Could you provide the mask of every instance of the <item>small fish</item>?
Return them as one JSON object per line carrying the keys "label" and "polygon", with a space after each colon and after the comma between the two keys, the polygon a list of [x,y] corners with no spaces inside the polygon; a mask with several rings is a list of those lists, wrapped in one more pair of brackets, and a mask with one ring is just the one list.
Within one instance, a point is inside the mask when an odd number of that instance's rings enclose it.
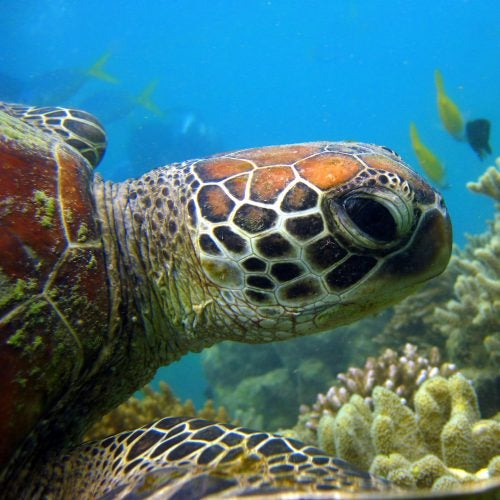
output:
{"label": "small fish", "polygon": [[103,54],[100,57],[93,65],[84,72],[85,75],[94,77],[100,80],[104,81],[108,83],[114,84],[118,83],[118,79],[108,73],[104,68],[105,65],[111,56],[111,52],[108,51]]}
{"label": "small fish", "polygon": [[109,59],[111,54],[110,52],[106,52],[93,64],[88,68],[84,69],[78,68],[62,68],[49,71],[45,73],[33,76],[26,82],[24,91],[20,96],[19,101],[28,103],[35,102],[41,106],[49,106],[67,103],[91,80],[95,78],[108,83],[118,83],[117,79],[105,71],[104,66]]}
{"label": "small fish", "polygon": [[442,74],[439,70],[435,70],[435,80],[437,95],[437,105],[440,118],[446,130],[457,140],[462,141],[463,139],[463,134],[464,122],[460,111],[457,105],[449,98],[445,92]]}
{"label": "small fish", "polygon": [[490,126],[490,122],[486,119],[475,119],[477,120],[470,121],[466,123],[466,138],[471,147],[478,155],[481,160],[493,152],[489,144]]}
{"label": "small fish", "polygon": [[435,154],[421,142],[417,129],[414,123],[410,123],[410,136],[413,149],[422,168],[430,179],[442,188],[447,186],[444,181],[445,177],[445,169],[441,162]]}
{"label": "small fish", "polygon": [[127,118],[139,105],[158,116],[163,116],[163,112],[153,100],[152,95],[159,81],[155,80],[147,85],[136,97],[126,91],[113,86],[109,86],[91,94],[77,103],[78,107],[86,110],[96,115],[106,125]]}
{"label": "small fish", "polygon": [[135,101],[140,105],[154,114],[160,117],[163,116],[163,112],[156,104],[152,99],[152,95],[155,90],[158,86],[159,80],[153,80],[148,84],[136,98]]}

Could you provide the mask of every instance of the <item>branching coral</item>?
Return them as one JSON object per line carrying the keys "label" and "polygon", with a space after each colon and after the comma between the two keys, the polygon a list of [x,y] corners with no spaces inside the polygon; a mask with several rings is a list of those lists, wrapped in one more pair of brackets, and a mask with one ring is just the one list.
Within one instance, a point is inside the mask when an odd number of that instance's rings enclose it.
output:
{"label": "branching coral", "polygon": [[367,404],[371,404],[372,392],[376,386],[382,386],[396,393],[397,396],[412,405],[415,390],[426,380],[439,375],[448,377],[456,372],[456,367],[448,363],[441,364],[441,355],[437,348],[431,348],[428,357],[420,354],[416,346],[408,343],[404,347],[401,355],[391,349],[386,349],[379,358],[369,357],[363,368],[351,367],[344,373],[337,374],[338,384],[331,387],[326,394],[319,394],[316,401],[311,410],[306,406],[301,407],[301,412],[310,415],[307,424],[310,428],[315,429],[319,420],[326,411],[334,415],[355,394],[363,398]]}
{"label": "branching coral", "polygon": [[[373,411],[357,393],[334,415],[330,412],[324,412],[317,425],[316,439],[312,443],[362,468],[370,468],[371,472],[387,477],[403,487],[442,488],[445,483],[456,484],[497,475],[500,444],[500,414],[494,419],[480,420],[476,395],[470,383],[459,373],[448,379],[439,376],[426,380],[414,395],[414,412],[393,392],[379,385],[372,390]],[[295,430],[295,437],[311,439],[311,430],[306,427],[307,420],[302,416]],[[443,477],[451,478],[445,481]]]}
{"label": "branching coral", "polygon": [[496,213],[495,219],[490,225],[490,232],[481,237],[470,238],[469,244],[464,251],[459,251],[452,259],[450,266],[456,269],[458,276],[454,284],[454,297],[442,307],[436,309],[433,319],[435,326],[447,337],[446,346],[450,358],[462,366],[486,366],[499,367],[500,361],[500,214]]}
{"label": "branching coral", "polygon": [[134,429],[163,417],[170,416],[198,416],[202,418],[224,422],[229,422],[230,418],[224,407],[215,408],[212,401],[208,400],[203,408],[197,411],[190,399],[183,403],[175,396],[169,385],[164,382],[160,382],[160,388],[157,392],[149,386],[143,387],[144,398],[132,397],[106,415],[89,430],[85,437],[86,440],[98,439],[130,429]]}
{"label": "branching coral", "polygon": [[467,184],[467,188],[474,192],[484,194],[492,198],[498,202],[500,202],[500,157],[495,160],[495,165],[488,168],[484,174],[478,179],[478,182],[471,182]]}

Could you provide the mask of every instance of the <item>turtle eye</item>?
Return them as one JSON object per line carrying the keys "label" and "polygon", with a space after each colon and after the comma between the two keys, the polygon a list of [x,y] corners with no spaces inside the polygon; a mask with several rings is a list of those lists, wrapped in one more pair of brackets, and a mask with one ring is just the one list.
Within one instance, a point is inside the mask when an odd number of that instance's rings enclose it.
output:
{"label": "turtle eye", "polygon": [[368,236],[380,242],[387,243],[393,241],[397,236],[397,224],[392,214],[384,205],[373,199],[362,196],[351,196],[343,201],[343,206],[347,214],[354,224],[356,224],[360,230]]}
{"label": "turtle eye", "polygon": [[410,235],[415,221],[413,208],[408,201],[393,190],[383,188],[364,187],[355,191],[350,192],[338,198],[333,197],[329,199],[329,210],[333,225],[347,244],[364,251],[386,252],[390,249],[403,245]]}

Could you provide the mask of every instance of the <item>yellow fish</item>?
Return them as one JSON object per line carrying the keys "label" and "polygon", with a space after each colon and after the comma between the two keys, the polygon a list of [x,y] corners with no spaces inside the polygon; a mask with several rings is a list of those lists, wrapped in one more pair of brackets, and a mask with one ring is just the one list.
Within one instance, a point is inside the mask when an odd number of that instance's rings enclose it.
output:
{"label": "yellow fish", "polygon": [[437,105],[440,118],[446,130],[457,140],[463,140],[463,134],[464,122],[460,111],[458,107],[445,93],[443,79],[441,72],[439,70],[435,70],[435,80],[437,95]]}
{"label": "yellow fish", "polygon": [[92,76],[103,81],[114,84],[118,83],[118,79],[108,73],[104,68],[105,65],[111,56],[111,52],[108,51],[103,54],[91,67],[86,70],[85,75],[88,76]]}
{"label": "yellow fish", "polygon": [[421,142],[417,129],[414,123],[410,123],[410,136],[413,149],[422,168],[431,180],[441,187],[447,187],[444,181],[445,177],[445,170],[443,165],[435,154]]}
{"label": "yellow fish", "polygon": [[156,115],[161,117],[164,113],[156,104],[152,99],[152,95],[155,90],[158,86],[159,80],[153,80],[146,86],[135,100],[139,104]]}

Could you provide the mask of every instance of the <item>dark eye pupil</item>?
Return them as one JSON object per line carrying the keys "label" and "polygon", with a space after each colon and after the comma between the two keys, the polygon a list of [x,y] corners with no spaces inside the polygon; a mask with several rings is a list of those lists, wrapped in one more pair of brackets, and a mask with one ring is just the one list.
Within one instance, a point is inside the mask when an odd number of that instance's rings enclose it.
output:
{"label": "dark eye pupil", "polygon": [[365,233],[372,238],[382,242],[389,242],[396,238],[397,231],[396,222],[387,208],[381,204],[371,199],[362,197],[356,197],[352,196],[344,201],[344,207],[351,220]]}

